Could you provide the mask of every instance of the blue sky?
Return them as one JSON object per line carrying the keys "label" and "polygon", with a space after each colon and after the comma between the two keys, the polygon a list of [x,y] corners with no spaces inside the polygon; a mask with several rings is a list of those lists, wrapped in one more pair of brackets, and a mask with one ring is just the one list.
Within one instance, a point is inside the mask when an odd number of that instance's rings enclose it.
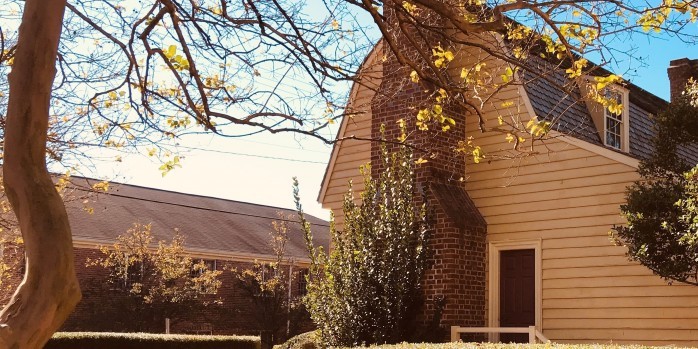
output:
{"label": "blue sky", "polygon": [[[291,135],[260,134],[240,139],[225,139],[212,136],[198,136],[185,138],[181,141],[186,147],[181,167],[162,177],[158,168],[160,164],[143,157],[127,157],[117,166],[102,166],[96,175],[132,184],[281,207],[291,208],[293,204],[291,193],[291,179],[294,175],[300,179],[303,204],[308,212],[321,218],[328,219],[328,212],[322,209],[316,200],[326,166],[332,148],[315,139]],[[614,47],[623,52],[628,52],[632,46],[637,49],[632,56],[637,60],[629,60],[620,53],[617,57],[621,60],[612,69],[633,83],[665,99],[669,98],[669,85],[666,71],[670,60],[686,57],[698,59],[698,47],[686,44],[677,39],[664,36],[651,38],[641,35],[635,35],[633,40],[613,43]],[[335,124],[326,133],[335,135],[339,125]],[[696,31],[696,24],[690,29]]]}

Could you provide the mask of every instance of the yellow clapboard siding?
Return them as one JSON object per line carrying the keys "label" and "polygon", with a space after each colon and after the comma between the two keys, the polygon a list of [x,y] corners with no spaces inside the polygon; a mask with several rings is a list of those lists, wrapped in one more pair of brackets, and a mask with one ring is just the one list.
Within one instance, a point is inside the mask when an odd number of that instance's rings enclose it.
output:
{"label": "yellow clapboard siding", "polygon": [[[360,137],[365,137],[367,138],[371,136],[371,123],[366,121],[362,120],[351,119],[347,128],[344,134],[339,138],[345,137],[349,137],[353,136]],[[340,140],[340,142],[363,142],[365,143],[369,141],[364,140],[354,139],[348,138]]]}
{"label": "yellow clapboard siding", "polygon": [[[695,311],[695,307],[698,307],[698,290],[696,290],[695,296],[655,297],[645,297],[641,296],[633,297],[609,297],[566,299],[544,299],[543,304],[544,312],[559,311],[561,313],[552,313],[551,317],[563,317],[571,311],[582,309],[599,312],[606,315],[606,311],[613,311],[617,313],[623,313],[631,311],[635,308],[660,309],[683,309],[694,314],[693,317],[698,317],[698,312]],[[669,311],[667,316],[671,316],[672,312]],[[681,308],[671,308],[678,305]],[[660,314],[663,314],[663,310],[660,310]]]}
{"label": "yellow clapboard siding", "polygon": [[369,160],[370,156],[366,155],[370,152],[370,147],[360,147],[358,146],[351,149],[353,151],[346,150],[346,149],[340,152],[341,156],[342,157],[337,159],[336,163],[339,163],[353,161],[360,161],[365,162]]}
{"label": "yellow clapboard siding", "polygon": [[363,190],[363,177],[357,174],[356,176],[352,176],[341,178],[333,178],[333,186],[328,189],[325,196],[330,196],[339,194],[343,194],[347,191],[349,179],[353,179],[353,186],[356,191]]}
{"label": "yellow clapboard siding", "polygon": [[489,180],[497,176],[505,176],[520,177],[525,175],[540,174],[550,172],[555,172],[564,170],[585,169],[583,168],[616,164],[616,162],[610,159],[596,156],[597,157],[583,157],[568,159],[557,160],[549,163],[539,163],[515,167],[508,171],[500,168],[489,169],[476,172],[471,174],[469,180],[473,182],[478,181]]}
{"label": "yellow clapboard siding", "polygon": [[530,194],[574,188],[584,188],[599,185],[616,184],[620,183],[629,185],[639,176],[631,171],[622,171],[624,172],[605,174],[601,173],[590,177],[566,178],[561,178],[550,180],[546,182],[539,182],[534,185],[516,185],[502,186],[507,182],[492,183],[492,181],[483,181],[479,183],[479,187],[475,187],[466,181],[466,188],[471,198],[494,197],[507,196],[521,194]]}
{"label": "yellow clapboard siding", "polygon": [[[366,151],[370,152],[370,144],[364,141],[356,140],[348,139],[350,140],[345,140],[341,142],[340,154],[346,155],[350,154],[361,153],[364,158],[366,153]],[[336,162],[346,161],[343,156],[342,158],[338,158]]]}
{"label": "yellow clapboard siding", "polygon": [[666,286],[666,282],[652,275],[633,276],[615,275],[616,276],[602,277],[595,277],[564,279],[543,279],[543,285],[544,289],[557,289],[580,288],[611,287],[623,287]]}
{"label": "yellow clapboard siding", "polygon": [[535,156],[513,159],[504,159],[487,162],[482,165],[476,165],[479,167],[475,173],[480,174],[490,170],[494,176],[503,176],[499,171],[516,171],[522,168],[527,168],[539,165],[545,166],[560,161],[579,159],[592,158],[596,157],[585,150],[574,147],[570,148],[567,143],[565,147],[554,147],[547,153]]}
{"label": "yellow clapboard siding", "polygon": [[600,235],[598,233],[592,236],[579,236],[563,238],[551,238],[543,240],[543,248],[546,249],[567,248],[584,247],[601,247],[614,245],[607,235]]}
{"label": "yellow clapboard siding", "polygon": [[[557,309],[544,309],[544,315],[545,319],[556,319],[563,320],[572,319],[576,321],[583,319],[593,319],[597,321],[601,319],[664,319],[674,320],[677,319],[698,321],[698,314],[694,308],[686,307],[673,307],[621,308],[604,307],[600,308],[582,309],[577,308]],[[698,328],[698,324],[694,323],[693,328]],[[609,326],[606,328],[613,328],[613,326]]]}
{"label": "yellow clapboard siding", "polygon": [[[608,226],[600,222],[585,222],[591,226],[582,226],[582,225],[560,229],[534,229],[527,231],[522,230],[516,231],[517,238],[526,240],[539,239],[543,239],[544,244],[552,240],[563,240],[569,238],[599,236],[606,234],[608,231]],[[500,241],[506,238],[512,232],[502,232],[496,233],[489,230],[487,236],[490,241]]]}
{"label": "yellow clapboard siding", "polygon": [[546,319],[544,325],[547,331],[558,329],[606,329],[610,328],[615,329],[639,329],[646,330],[651,329],[652,331],[661,330],[693,330],[698,329],[698,319],[670,318],[629,318],[602,318],[590,319],[586,318],[574,319]]}
{"label": "yellow clapboard siding", "polygon": [[639,265],[629,264],[625,266],[592,267],[588,267],[557,269],[549,269],[543,270],[542,278],[545,280],[550,279],[570,279],[579,278],[602,277],[607,277],[620,275],[631,276],[645,276],[654,275],[646,267]]}
{"label": "yellow clapboard siding", "polygon": [[686,296],[696,296],[696,290],[691,287],[676,287],[679,285],[661,285],[663,286],[623,287],[596,287],[574,288],[550,289],[543,289],[543,299],[589,298],[628,297],[663,297]]}
{"label": "yellow clapboard siding", "polygon": [[551,259],[582,257],[592,257],[601,256],[620,255],[624,255],[626,250],[624,247],[614,246],[609,245],[607,246],[603,246],[591,248],[585,247],[564,248],[554,249],[546,249],[542,251],[542,260]]}
{"label": "yellow clapboard siding", "polygon": [[479,198],[478,202],[482,203],[481,210],[493,206],[504,206],[512,204],[525,204],[536,205],[540,202],[555,200],[559,201],[564,200],[584,199],[590,197],[595,197],[605,195],[615,195],[621,198],[624,198],[627,183],[622,182],[620,183],[608,184],[592,186],[577,188],[563,189],[552,191],[545,191],[532,195],[527,193],[507,196],[491,197],[487,197]]}
{"label": "yellow clapboard siding", "polygon": [[612,255],[610,256],[578,257],[565,257],[554,259],[549,259],[543,260],[543,270],[556,269],[563,269],[581,267],[592,267],[615,266],[637,265],[629,260],[625,255]]}
{"label": "yellow clapboard siding", "polygon": [[348,162],[335,163],[335,170],[339,171],[352,169],[357,171],[358,174],[359,168],[359,167],[367,163],[364,159],[359,159],[361,160],[357,160]]}
{"label": "yellow clapboard siding", "polygon": [[560,339],[565,340],[598,340],[603,338],[605,342],[615,342],[623,340],[630,341],[660,341],[669,338],[673,341],[695,341],[698,336],[698,330],[659,330],[637,329],[559,329],[545,330],[545,322],[544,325],[544,332],[546,336],[552,340]]}
{"label": "yellow clapboard siding", "polygon": [[[601,224],[606,225],[610,228],[613,224],[621,224],[625,221],[616,213],[610,214],[601,216],[593,217],[594,222],[590,222],[590,217],[564,219],[522,223],[514,225],[512,224],[495,224],[487,220],[488,226],[488,236],[490,233],[494,234],[515,233],[523,231],[534,231],[538,229],[542,230],[563,229],[573,228],[591,224]],[[518,238],[515,236],[509,236],[509,239],[513,239]],[[498,236],[498,239],[506,239],[502,236]]]}
{"label": "yellow clapboard siding", "polygon": [[[469,182],[468,189],[476,191],[478,190],[500,188],[504,186],[512,187],[523,186],[535,188],[535,184],[554,182],[562,184],[566,181],[583,179],[588,180],[595,177],[603,177],[610,173],[615,174],[623,174],[630,175],[634,174],[634,170],[625,164],[615,163],[610,165],[592,166],[580,169],[578,168],[524,175],[513,177],[509,177],[481,180],[473,180]],[[470,178],[476,177],[476,174],[471,174]]]}
{"label": "yellow clapboard siding", "polygon": [[[361,176],[358,168],[352,168],[348,169],[334,172],[332,178],[334,180],[346,179],[351,178],[362,178],[362,176]],[[346,188],[346,180],[344,180],[344,185]]]}
{"label": "yellow clapboard siding", "polygon": [[[521,204],[496,207],[484,209],[480,211],[487,221],[493,224],[514,223],[520,223],[552,219],[562,219],[582,217],[595,217],[608,212],[614,209],[618,210],[622,202],[614,194],[612,203],[604,202],[592,196],[583,200],[571,201],[567,206],[554,201],[540,202],[533,205],[529,204]],[[579,202],[579,206],[570,206],[578,204]]]}

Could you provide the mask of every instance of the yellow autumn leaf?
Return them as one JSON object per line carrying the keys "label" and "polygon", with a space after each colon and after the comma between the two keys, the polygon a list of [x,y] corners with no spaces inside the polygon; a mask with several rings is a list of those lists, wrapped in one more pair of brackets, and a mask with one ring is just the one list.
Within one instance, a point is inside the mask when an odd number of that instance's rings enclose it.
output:
{"label": "yellow autumn leaf", "polygon": [[415,164],[419,165],[421,164],[426,163],[429,161],[421,157],[419,159],[415,160]]}
{"label": "yellow autumn leaf", "polygon": [[164,54],[166,58],[171,59],[175,56],[176,52],[177,49],[175,45],[170,45],[166,51],[164,51]]}

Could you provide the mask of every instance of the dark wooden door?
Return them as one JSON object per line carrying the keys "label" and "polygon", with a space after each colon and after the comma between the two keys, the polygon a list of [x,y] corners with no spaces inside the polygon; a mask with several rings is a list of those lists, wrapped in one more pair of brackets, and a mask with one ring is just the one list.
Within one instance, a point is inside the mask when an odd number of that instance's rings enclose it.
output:
{"label": "dark wooden door", "polygon": [[[525,250],[516,250],[502,251],[500,255],[500,327],[526,327],[535,325],[535,249],[527,249]],[[523,343],[528,342],[528,334],[503,334],[500,335],[500,341],[505,342],[516,342]]]}

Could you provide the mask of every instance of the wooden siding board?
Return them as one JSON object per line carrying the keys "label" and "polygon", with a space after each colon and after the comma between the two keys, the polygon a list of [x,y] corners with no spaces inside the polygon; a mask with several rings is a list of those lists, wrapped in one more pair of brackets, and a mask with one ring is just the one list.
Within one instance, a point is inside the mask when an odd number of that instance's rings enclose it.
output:
{"label": "wooden siding board", "polygon": [[[548,309],[544,310],[544,315],[545,319],[557,319],[558,323],[562,320],[573,320],[578,321],[582,319],[606,320],[627,319],[636,320],[634,319],[667,320],[677,322],[685,320],[694,320],[693,324],[693,328],[698,328],[698,315],[695,310],[688,307],[664,307],[660,308],[654,307],[642,308],[638,307],[630,308],[608,308],[607,307],[586,309],[574,308]],[[630,326],[638,328],[647,328],[639,326]],[[613,328],[613,326],[604,326],[607,328]]]}

